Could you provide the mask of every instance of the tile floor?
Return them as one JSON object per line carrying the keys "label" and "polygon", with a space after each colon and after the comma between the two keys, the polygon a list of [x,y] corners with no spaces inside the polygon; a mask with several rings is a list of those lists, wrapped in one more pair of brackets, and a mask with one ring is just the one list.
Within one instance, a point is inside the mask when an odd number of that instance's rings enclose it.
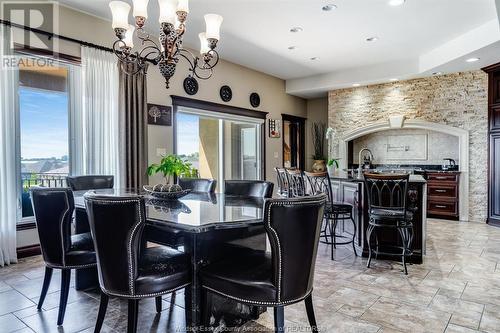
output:
{"label": "tile floor", "polygon": [[[428,229],[427,255],[424,264],[409,266],[409,276],[402,275],[402,265],[383,261],[374,261],[371,269],[365,267],[366,259],[356,258],[347,247],[336,250],[336,262],[329,261],[329,249],[321,244],[316,269],[314,300],[318,323],[321,332],[343,333],[356,332],[392,333],[397,332],[442,332],[451,333],[500,332],[500,229],[483,224],[429,220]],[[99,296],[97,292],[77,292],[71,288],[64,326],[57,329],[56,323],[58,302],[58,281],[60,276],[55,274],[42,312],[37,312],[36,307],[42,283],[44,268],[40,256],[21,260],[19,264],[0,269],[0,333],[15,332],[92,332],[97,313]],[[142,301],[139,317],[139,332],[180,332],[177,328],[184,327],[183,296],[180,292],[172,303],[168,295],[164,300],[164,312],[156,314],[153,300]],[[110,302],[103,332],[126,332],[126,303],[115,299]],[[304,307],[302,302],[285,308],[286,325],[289,332],[309,332]],[[268,311],[256,322],[248,323],[240,332],[270,332],[273,324],[272,311]]]}

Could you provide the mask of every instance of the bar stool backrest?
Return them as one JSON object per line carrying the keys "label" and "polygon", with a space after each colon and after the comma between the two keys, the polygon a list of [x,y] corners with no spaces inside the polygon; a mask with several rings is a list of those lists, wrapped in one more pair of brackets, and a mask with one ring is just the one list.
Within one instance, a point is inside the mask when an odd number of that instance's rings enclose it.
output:
{"label": "bar stool backrest", "polygon": [[323,193],[327,195],[327,202],[333,202],[333,195],[330,178],[327,172],[303,172],[309,184],[309,188],[305,191],[311,195],[317,195]]}
{"label": "bar stool backrest", "polygon": [[306,185],[304,180],[303,173],[301,170],[296,169],[290,170],[291,169],[286,169],[286,173],[288,181],[288,197],[302,197],[306,195]]}
{"label": "bar stool backrest", "polygon": [[285,168],[281,168],[275,167],[275,170],[277,178],[277,186],[278,194],[282,195],[286,195],[288,192],[288,181],[287,177],[286,170]]}
{"label": "bar stool backrest", "polygon": [[402,210],[406,213],[407,205],[407,196],[408,190],[409,174],[383,174],[365,173],[364,179],[369,206],[369,212],[373,209],[379,209]]}

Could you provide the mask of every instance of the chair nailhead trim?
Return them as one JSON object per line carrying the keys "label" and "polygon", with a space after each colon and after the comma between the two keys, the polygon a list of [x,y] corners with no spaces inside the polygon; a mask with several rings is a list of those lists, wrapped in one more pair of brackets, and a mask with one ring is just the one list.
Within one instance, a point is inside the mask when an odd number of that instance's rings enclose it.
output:
{"label": "chair nailhead trim", "polygon": [[51,268],[62,269],[79,269],[83,268],[92,267],[97,265],[97,263],[93,263],[89,264],[79,265],[65,266],[61,266],[51,265],[47,264],[46,266]]}
{"label": "chair nailhead trim", "polygon": [[278,260],[279,264],[278,277],[278,302],[281,302],[281,296],[282,274],[282,260],[281,243],[277,233],[275,229],[271,227],[271,206],[292,206],[299,205],[305,203],[311,204],[322,203],[326,202],[325,198],[318,200],[309,200],[293,201],[286,199],[279,199],[270,203],[268,208],[267,215],[267,225],[274,235],[276,239],[278,246]]}
{"label": "chair nailhead trim", "polygon": [[245,303],[260,305],[278,306],[283,305],[295,303],[303,300],[309,296],[312,292],[312,290],[303,297],[302,297],[295,299],[282,302],[264,302],[252,300],[248,300],[232,296],[221,292],[206,286],[202,287],[206,289],[231,299]]}
{"label": "chair nailhead trim", "polygon": [[153,297],[162,295],[170,293],[183,288],[184,288],[191,284],[189,283],[182,285],[172,289],[166,290],[161,292],[146,294],[132,295],[122,294],[110,292],[101,286],[101,289],[107,294],[113,296],[127,298],[138,298],[136,299],[142,298]]}
{"label": "chair nailhead trim", "polygon": [[134,254],[132,250],[132,244],[136,234],[138,228],[143,222],[140,206],[140,199],[116,200],[103,200],[90,198],[90,200],[97,202],[97,203],[112,204],[134,203],[137,205],[138,217],[138,221],[133,227],[129,237],[127,241],[127,253],[129,260],[128,271],[129,289],[132,296],[134,296],[135,292],[135,286],[134,275],[135,267],[133,267],[134,258]]}

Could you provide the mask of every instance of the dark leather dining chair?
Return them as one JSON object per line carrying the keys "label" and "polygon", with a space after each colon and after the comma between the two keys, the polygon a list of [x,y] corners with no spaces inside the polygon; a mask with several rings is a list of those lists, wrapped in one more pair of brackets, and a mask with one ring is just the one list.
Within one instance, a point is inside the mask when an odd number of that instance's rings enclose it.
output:
{"label": "dark leather dining chair", "polygon": [[37,308],[40,310],[42,308],[51,280],[53,269],[62,269],[61,287],[58,318],[57,325],[62,325],[63,323],[70,285],[71,269],[78,269],[91,267],[96,265],[96,258],[90,233],[85,233],[71,236],[71,224],[74,207],[74,201],[72,191],[66,188],[51,188],[33,187],[31,190],[32,203],[40,242],[41,250],[46,267],[44,280],[40,297]]}
{"label": "dark leather dining chair", "polygon": [[322,195],[285,199],[266,199],[264,206],[264,226],[271,245],[271,254],[264,251],[256,251],[246,252],[237,258],[220,261],[209,264],[200,270],[200,276],[203,289],[202,294],[205,303],[203,316],[204,325],[208,324],[212,298],[208,293],[214,293],[248,305],[270,307],[274,307],[275,332],[283,332],[284,320],[284,306],[305,300],[307,316],[313,332],[317,332],[317,326],[313,308],[312,295],[316,257],[326,195]]}
{"label": "dark leather dining chair", "polygon": [[265,181],[251,180],[225,180],[225,189],[224,193],[227,195],[233,195],[250,197],[254,197],[271,198],[272,196],[274,185],[273,183]]}
{"label": "dark leather dining chair", "polygon": [[194,178],[180,178],[178,179],[178,183],[182,188],[183,189],[190,189],[194,192],[199,192],[214,193],[217,183],[218,182],[214,179]]}
{"label": "dark leather dining chair", "polygon": [[142,248],[141,241],[144,227],[146,223],[145,206],[144,198],[137,196],[126,196],[118,197],[98,195],[93,193],[86,193],[85,200],[94,244],[96,251],[99,282],[101,290],[100,306],[95,328],[95,332],[100,332],[106,312],[109,296],[114,296],[128,300],[128,326],[127,333],[136,332],[139,300],[155,296],[157,312],[161,312],[162,295],[166,294],[185,287],[190,283],[189,257],[183,253],[172,248],[161,246],[149,248]]}
{"label": "dark leather dining chair", "polygon": [[84,176],[70,176],[66,177],[68,186],[74,191],[78,191],[96,189],[108,189],[113,188],[114,184],[114,176],[110,175],[88,175]]}

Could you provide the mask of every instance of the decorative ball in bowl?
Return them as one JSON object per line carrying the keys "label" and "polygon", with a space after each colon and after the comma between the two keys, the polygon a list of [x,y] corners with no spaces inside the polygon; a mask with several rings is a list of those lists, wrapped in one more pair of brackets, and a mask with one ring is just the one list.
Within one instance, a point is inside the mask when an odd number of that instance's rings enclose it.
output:
{"label": "decorative ball in bowl", "polygon": [[188,189],[182,189],[179,185],[175,184],[171,185],[172,184],[157,184],[153,186],[143,186],[144,190],[153,197],[160,199],[167,200],[176,200],[188,194],[192,190]]}

